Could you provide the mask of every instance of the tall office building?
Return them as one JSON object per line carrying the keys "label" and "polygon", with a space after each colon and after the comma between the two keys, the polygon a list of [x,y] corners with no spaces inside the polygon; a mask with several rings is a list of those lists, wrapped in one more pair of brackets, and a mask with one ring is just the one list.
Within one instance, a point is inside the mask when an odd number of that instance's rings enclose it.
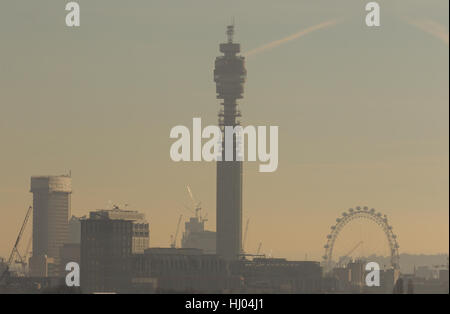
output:
{"label": "tall office building", "polygon": [[216,206],[217,214],[217,222],[216,229],[217,243],[216,248],[219,255],[228,260],[234,260],[238,259],[241,252],[242,242],[242,161],[236,161],[237,145],[237,137],[233,134],[233,153],[234,161],[225,161],[225,140],[224,131],[227,126],[235,127],[241,124],[238,119],[241,115],[238,109],[237,99],[243,98],[243,88],[246,77],[245,61],[244,57],[237,55],[240,51],[240,44],[233,42],[234,26],[228,26],[227,30],[228,42],[220,44],[220,51],[225,55],[217,57],[215,61],[214,78],[216,85],[217,98],[223,100],[222,104],[223,108],[219,113],[219,125],[222,130],[222,160],[217,162],[217,202]]}
{"label": "tall office building", "polygon": [[30,190],[33,194],[33,255],[30,262],[32,276],[52,276],[57,275],[57,268],[59,261],[60,248],[67,242],[68,234],[68,222],[71,210],[71,201],[72,185],[70,176],[62,175],[64,176],[35,176],[31,177],[31,188]]}
{"label": "tall office building", "polygon": [[136,211],[123,210],[116,207],[111,210],[101,210],[90,212],[89,219],[81,219],[81,263],[80,267],[81,273],[81,287],[84,292],[120,292],[126,290],[130,283],[130,258],[133,254],[142,253],[149,247],[149,224],[145,219],[145,215]]}

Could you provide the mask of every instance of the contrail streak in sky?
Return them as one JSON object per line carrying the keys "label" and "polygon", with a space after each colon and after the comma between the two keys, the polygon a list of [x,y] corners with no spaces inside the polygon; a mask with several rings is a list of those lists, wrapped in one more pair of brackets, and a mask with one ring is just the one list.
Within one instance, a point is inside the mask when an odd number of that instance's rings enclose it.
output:
{"label": "contrail streak in sky", "polygon": [[426,19],[420,20],[418,20],[406,19],[407,23],[421,29],[421,30],[430,34],[444,42],[448,47],[449,44],[449,33],[445,26],[442,25],[434,21]]}
{"label": "contrail streak in sky", "polygon": [[340,22],[340,20],[335,19],[333,20],[327,21],[307,28],[300,31],[296,33],[282,39],[274,41],[244,53],[243,55],[247,57],[266,51],[277,47],[281,45],[301,37],[317,30],[333,26]]}

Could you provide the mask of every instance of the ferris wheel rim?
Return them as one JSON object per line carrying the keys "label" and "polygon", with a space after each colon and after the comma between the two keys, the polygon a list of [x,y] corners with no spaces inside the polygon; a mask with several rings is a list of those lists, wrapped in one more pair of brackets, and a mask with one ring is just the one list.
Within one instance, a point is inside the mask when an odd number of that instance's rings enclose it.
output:
{"label": "ferris wheel rim", "polygon": [[384,215],[373,208],[363,207],[357,206],[355,209],[351,208],[348,210],[343,212],[336,220],[336,224],[331,227],[331,232],[327,236],[327,242],[324,247],[325,249],[325,254],[323,257],[323,265],[326,272],[330,271],[331,267],[334,245],[338,237],[340,232],[347,224],[356,219],[369,219],[378,225],[383,231],[387,238],[390,250],[390,259],[391,267],[395,269],[399,269],[399,258],[397,236],[392,232],[393,226],[389,225],[387,215]]}

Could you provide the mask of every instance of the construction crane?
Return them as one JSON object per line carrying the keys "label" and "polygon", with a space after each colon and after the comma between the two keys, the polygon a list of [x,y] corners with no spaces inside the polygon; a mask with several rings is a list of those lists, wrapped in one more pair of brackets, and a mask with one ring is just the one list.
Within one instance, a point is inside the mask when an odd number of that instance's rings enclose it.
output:
{"label": "construction crane", "polygon": [[173,236],[171,236],[171,248],[175,248],[176,246],[176,242],[179,231],[180,224],[182,219],[183,215],[179,215],[181,216],[179,217],[176,229],[175,235]]}
{"label": "construction crane", "polygon": [[262,244],[262,242],[260,242],[257,249],[256,255],[259,255],[261,250]]}
{"label": "construction crane", "polygon": [[25,262],[18,250],[18,247],[24,231],[32,211],[32,206],[29,206],[20,230],[12,250],[9,257],[7,261],[6,268],[0,278],[0,282],[2,281],[5,276],[9,273],[9,268],[10,268],[15,256],[17,256],[16,263],[20,263],[23,265]]}
{"label": "construction crane", "polygon": [[246,223],[246,227],[245,228],[243,241],[242,246],[242,251],[246,251],[244,249],[245,247],[248,231],[249,224],[250,220],[250,218],[248,218]]}
{"label": "construction crane", "polygon": [[341,266],[345,259],[349,257],[349,255],[353,253],[362,243],[363,245],[363,241],[359,241],[348,253],[343,256],[342,255],[339,259],[338,265]]}
{"label": "construction crane", "polygon": [[197,201],[195,198],[189,185],[186,185],[187,190],[192,201],[195,209],[195,217],[199,219],[200,221],[202,220],[201,213],[201,201]]}

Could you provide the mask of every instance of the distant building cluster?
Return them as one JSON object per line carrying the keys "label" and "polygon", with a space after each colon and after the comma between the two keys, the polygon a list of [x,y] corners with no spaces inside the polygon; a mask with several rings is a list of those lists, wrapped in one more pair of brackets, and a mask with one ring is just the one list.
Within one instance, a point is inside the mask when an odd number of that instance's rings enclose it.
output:
{"label": "distant building cluster", "polygon": [[[197,215],[186,221],[180,248],[172,247],[160,248],[150,247],[150,226],[144,214],[138,211],[122,209],[116,206],[111,209],[92,210],[87,216],[77,217],[70,215],[71,178],[67,176],[50,177],[32,177],[33,210],[37,219],[33,221],[33,242],[38,244],[30,260],[30,271],[27,277],[21,276],[9,278],[10,288],[15,287],[21,291],[35,292],[58,287],[62,289],[66,272],[65,265],[70,262],[80,263],[81,293],[169,293],[174,292],[211,293],[240,292],[267,293],[274,292],[297,293],[312,293],[321,291],[322,270],[318,262],[294,262],[283,259],[265,258],[245,259],[228,259],[216,254],[216,233],[205,229],[205,219]],[[0,271],[5,263],[0,261]]]}
{"label": "distant building cluster", "polygon": [[335,267],[327,278],[328,290],[336,292],[361,293],[392,293],[394,286],[400,275],[400,270],[392,268],[385,269],[380,271],[380,283],[383,283],[378,287],[367,287],[365,280],[366,280],[367,271],[365,269],[367,261],[361,260],[351,260],[346,265]]}
{"label": "distant building cluster", "polygon": [[[150,224],[142,212],[116,207],[90,211],[88,215],[82,217],[70,216],[71,203],[70,198],[72,184],[70,176],[47,177],[32,177],[31,188],[33,195],[33,243],[37,244],[30,259],[29,275],[9,278],[9,282],[20,291],[34,292],[60,288],[64,285],[65,265],[70,262],[80,263],[81,286],[79,292],[87,293],[294,293],[448,293],[449,272],[444,267],[438,270],[423,266],[416,267],[413,274],[400,274],[399,269],[383,269],[380,274],[382,285],[378,287],[366,287],[365,282],[365,260],[352,260],[334,267],[330,274],[324,274],[320,262],[308,261],[291,261],[281,258],[271,258],[241,254],[239,259],[224,258],[216,252],[216,233],[205,229],[205,219],[198,214],[186,220],[180,248],[172,247],[150,247]],[[0,260],[0,274],[6,269],[6,260]]]}
{"label": "distant building cluster", "polygon": [[[383,270],[381,274],[381,287],[365,287],[366,272],[363,261],[351,261],[344,266],[340,265],[325,275],[319,261],[289,261],[283,258],[268,258],[259,254],[260,246],[256,255],[245,254],[243,247],[242,220],[243,214],[243,166],[241,161],[227,161],[222,149],[222,161],[217,161],[216,202],[216,232],[205,230],[205,220],[198,213],[185,222],[180,248],[176,247],[176,234],[170,246],[165,248],[151,247],[150,225],[144,214],[138,211],[118,208],[91,210],[87,216],[77,217],[71,215],[72,179],[70,175],[32,177],[30,190],[33,195],[33,216],[32,255],[29,261],[29,273],[13,276],[11,261],[0,260],[0,292],[22,292],[63,291],[90,293],[319,293],[381,293],[448,292],[448,267],[440,272],[438,278],[431,276],[427,269],[418,268],[414,275],[401,275],[397,269]],[[240,55],[240,44],[233,42],[234,26],[228,26],[227,31],[228,41],[219,45],[222,55],[215,59],[214,77],[217,98],[222,100],[219,116],[220,129],[239,126],[241,114],[237,101],[243,97],[244,83],[246,79],[245,58]],[[68,289],[65,285],[66,265],[71,262],[79,263],[81,284],[79,288]],[[233,138],[233,153],[237,153],[239,143]],[[23,225],[25,225],[30,212],[30,207]],[[26,262],[18,260],[25,266]]]}

